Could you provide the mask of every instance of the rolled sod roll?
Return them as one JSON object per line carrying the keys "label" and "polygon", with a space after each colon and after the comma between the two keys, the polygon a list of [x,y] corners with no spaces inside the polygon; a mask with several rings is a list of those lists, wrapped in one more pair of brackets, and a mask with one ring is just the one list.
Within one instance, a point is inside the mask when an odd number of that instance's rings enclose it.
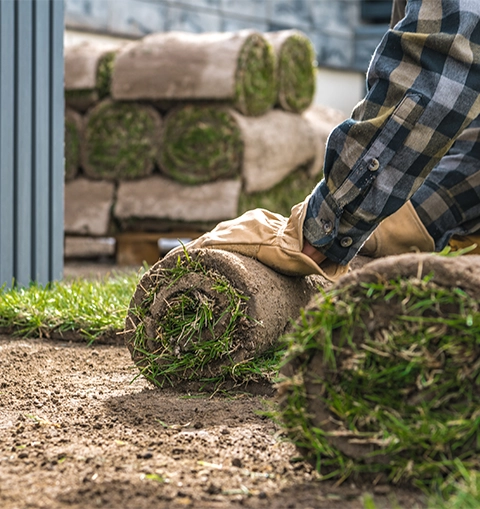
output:
{"label": "rolled sod roll", "polygon": [[122,45],[121,43],[103,44],[96,44],[92,42],[83,43],[65,47],[64,56],[64,78],[65,98],[68,106],[83,113],[93,105],[110,95],[111,73],[116,52]]}
{"label": "rolled sod roll", "polygon": [[125,180],[140,178],[150,175],[154,169],[160,148],[160,144],[162,120],[160,115],[152,106],[136,103],[125,103],[115,102],[108,99],[97,105],[88,112],[85,119],[84,137],[82,145],[82,166],[85,174],[89,177],[95,179]]}
{"label": "rolled sod roll", "polygon": [[342,479],[354,474],[393,482],[410,481],[438,487],[444,477],[455,469],[455,459],[460,457],[465,467],[477,470],[479,466],[480,350],[480,255],[454,258],[428,254],[409,254],[376,260],[340,279],[330,292],[308,306],[303,320],[286,340],[290,344],[289,359],[283,371],[285,379],[280,388],[280,413],[289,436],[324,475]]}
{"label": "rolled sod roll", "polygon": [[175,101],[196,100],[227,101],[245,115],[261,115],[272,107],[276,99],[275,60],[273,49],[260,33],[248,30],[238,32],[208,33],[195,34],[179,32],[160,33],[148,36],[137,42],[132,42],[120,51],[115,61],[112,78],[112,97],[121,100]]}
{"label": "rolled sod roll", "polygon": [[164,127],[162,135],[162,150],[160,154],[159,164],[164,174],[181,183],[196,185],[234,177],[240,175],[243,150],[242,134],[230,110],[226,108],[215,106],[204,106],[187,105],[173,109],[164,119]]}
{"label": "rolled sod roll", "polygon": [[244,182],[244,188],[247,193],[267,190],[280,182],[295,169],[314,160],[316,152],[313,130],[309,122],[300,115],[278,110],[272,110],[259,117],[247,117],[233,109],[209,105],[186,105],[175,109],[168,114],[164,121],[159,164],[163,173],[180,182],[188,184],[197,184],[241,175]]}
{"label": "rolled sod roll", "polygon": [[65,135],[65,180],[73,180],[77,175],[80,165],[80,157],[81,143],[83,131],[83,119],[80,114],[67,107],[65,110],[65,124],[64,129]]}
{"label": "rolled sod roll", "polygon": [[278,93],[276,102],[279,107],[290,112],[300,113],[310,106],[314,98],[316,77],[315,72],[315,53],[310,39],[304,34],[297,30],[284,30],[276,32],[268,32],[263,35],[272,45],[275,51],[277,66],[277,87]]}
{"label": "rolled sod roll", "polygon": [[260,358],[274,347],[292,319],[299,316],[300,310],[326,281],[319,277],[296,278],[280,275],[256,260],[230,252],[211,249],[195,249],[179,254],[173,252],[152,266],[139,283],[130,303],[124,332],[126,343],[134,361],[146,379],[160,386],[170,383],[177,388],[191,389],[194,383],[217,383],[233,381],[240,384],[252,379],[243,373],[247,364]]}

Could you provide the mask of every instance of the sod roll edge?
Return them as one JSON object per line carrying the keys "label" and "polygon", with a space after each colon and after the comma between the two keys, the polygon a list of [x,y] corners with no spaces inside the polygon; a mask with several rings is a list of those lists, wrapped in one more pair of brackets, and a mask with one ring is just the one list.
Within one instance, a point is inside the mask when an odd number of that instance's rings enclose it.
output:
{"label": "sod roll edge", "polygon": [[315,66],[315,55],[312,43],[306,35],[297,30],[285,30],[274,32],[268,32],[263,35],[272,45],[276,53],[277,83],[277,105],[284,110],[296,113],[301,113],[311,105],[315,94],[316,71]]}
{"label": "sod roll edge", "polygon": [[161,116],[152,106],[133,102],[116,102],[108,99],[103,101],[90,110],[85,118],[84,136],[82,146],[82,166],[85,173],[89,178],[115,180],[140,178],[150,175],[153,171],[159,156],[162,122]]}

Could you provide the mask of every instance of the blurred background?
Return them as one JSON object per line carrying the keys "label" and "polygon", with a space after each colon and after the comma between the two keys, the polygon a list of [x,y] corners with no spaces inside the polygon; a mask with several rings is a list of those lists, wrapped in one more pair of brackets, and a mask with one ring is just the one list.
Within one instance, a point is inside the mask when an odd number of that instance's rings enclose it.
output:
{"label": "blurred background", "polygon": [[318,67],[318,80],[316,102],[337,108],[348,115],[353,107],[363,96],[365,89],[365,72],[373,52],[388,27],[392,6],[392,0],[113,0],[65,0],[65,45],[72,45],[89,38],[108,43],[113,39],[135,39],[154,32],[181,31],[197,33],[235,31],[247,28],[265,32],[296,28],[305,33],[313,43]]}

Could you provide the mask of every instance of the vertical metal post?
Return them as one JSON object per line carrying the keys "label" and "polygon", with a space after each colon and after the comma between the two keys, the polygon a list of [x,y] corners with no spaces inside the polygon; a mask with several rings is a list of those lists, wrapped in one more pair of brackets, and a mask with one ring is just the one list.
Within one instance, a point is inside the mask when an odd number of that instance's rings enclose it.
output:
{"label": "vertical metal post", "polygon": [[63,0],[0,0],[0,251],[0,286],[14,283],[23,286],[35,281],[43,284],[63,276],[63,263],[64,102],[63,95]]}
{"label": "vertical metal post", "polygon": [[14,45],[15,33],[13,21],[15,16],[14,2],[8,2],[0,1],[0,132],[0,286],[5,283],[11,284],[14,273],[14,171],[14,106],[15,79],[14,68],[15,56]]}

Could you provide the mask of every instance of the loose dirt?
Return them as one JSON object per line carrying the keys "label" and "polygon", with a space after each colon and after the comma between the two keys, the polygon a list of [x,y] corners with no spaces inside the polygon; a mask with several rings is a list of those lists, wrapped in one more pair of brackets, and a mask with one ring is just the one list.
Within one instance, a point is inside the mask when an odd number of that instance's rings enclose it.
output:
{"label": "loose dirt", "polygon": [[339,486],[320,480],[309,465],[296,459],[298,453],[276,424],[261,414],[273,400],[246,394],[182,394],[169,390],[155,388],[138,375],[126,348],[121,346],[94,345],[2,336],[0,340],[0,503],[1,509],[120,508],[137,509],[150,508],[326,508],[363,509],[362,497],[365,492],[373,493],[378,508],[394,508],[397,501],[402,508],[422,507],[422,497],[417,491],[386,486],[360,486],[348,481]]}

